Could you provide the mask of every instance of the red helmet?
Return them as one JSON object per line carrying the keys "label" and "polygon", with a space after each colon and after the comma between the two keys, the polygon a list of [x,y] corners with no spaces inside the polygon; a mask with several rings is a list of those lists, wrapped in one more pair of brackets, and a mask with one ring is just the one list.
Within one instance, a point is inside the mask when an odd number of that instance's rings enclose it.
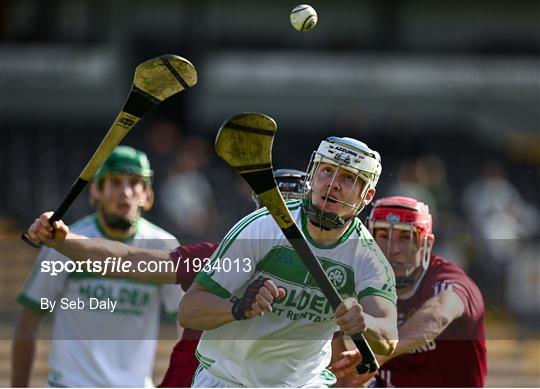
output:
{"label": "red helmet", "polygon": [[427,240],[434,241],[434,235],[432,232],[432,217],[429,211],[429,207],[424,203],[412,198],[400,196],[384,197],[376,201],[368,219],[368,228],[372,233],[379,223],[388,225],[403,224],[415,226],[418,234],[419,242]]}
{"label": "red helmet", "polygon": [[[423,274],[429,266],[431,246],[434,240],[434,236],[432,232],[432,218],[427,205],[415,199],[401,196],[394,196],[380,199],[376,201],[367,221],[369,230],[374,236],[376,229],[385,229],[391,231],[394,229],[412,231],[411,238],[405,251],[414,255],[421,251],[421,270],[419,271],[418,266],[411,264],[407,265],[395,264],[396,267],[408,268],[409,274],[396,276],[396,286],[398,289],[413,285],[417,285]],[[387,247],[387,251],[386,256],[390,255],[390,248],[392,245],[389,240]]]}

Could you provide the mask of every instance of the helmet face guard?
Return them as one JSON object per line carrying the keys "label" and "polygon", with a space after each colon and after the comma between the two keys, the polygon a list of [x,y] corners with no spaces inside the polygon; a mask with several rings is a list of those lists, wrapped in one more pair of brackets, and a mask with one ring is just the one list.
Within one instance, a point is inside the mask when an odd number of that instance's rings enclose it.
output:
{"label": "helmet face guard", "polygon": [[[376,221],[370,224],[370,229],[376,238],[377,244],[388,259],[391,253],[398,252],[405,256],[405,263],[397,261],[392,261],[392,266],[396,274],[396,287],[400,288],[413,285],[418,278],[419,274],[418,269],[426,270],[429,264],[428,247],[428,240],[424,239],[422,242],[419,238],[418,230],[412,224],[398,223],[391,223],[380,221]],[[422,248],[422,259],[421,266],[417,266],[416,263],[409,263],[414,259]],[[409,232],[408,237],[395,239],[395,231],[405,231]],[[385,230],[386,234],[381,237],[381,234],[375,235],[379,229]]]}
{"label": "helmet face guard", "polygon": [[[318,150],[314,152],[307,170],[308,174],[304,186],[305,211],[312,224],[324,230],[329,230],[343,227],[348,221],[356,216],[362,209],[368,190],[375,187],[381,172],[380,158],[378,153],[370,149],[362,142],[349,138],[331,137],[321,143]],[[329,210],[329,204],[341,204],[342,208],[351,210],[350,215],[341,216],[337,213]],[[332,193],[334,186],[340,181],[339,188],[344,188],[339,199]],[[325,186],[314,185],[317,180],[326,180]],[[314,198],[320,197],[319,205],[314,204]]]}
{"label": "helmet face guard", "polygon": [[[435,241],[432,231],[432,219],[427,205],[414,199],[403,197],[388,197],[377,201],[368,219],[368,229],[375,238],[380,248],[388,258],[396,252],[402,253],[405,257],[405,264],[398,261],[390,261],[396,273],[403,275],[396,275],[396,287],[401,288],[413,285],[420,279],[421,274],[426,271],[429,265],[431,242]],[[410,232],[407,238],[394,239],[396,230]],[[416,265],[416,258],[421,253],[421,266]],[[387,233],[382,236],[376,232],[381,229]]]}
{"label": "helmet face guard", "polygon": [[278,169],[274,171],[274,176],[276,180],[278,188],[282,195],[285,200],[294,199],[301,199],[304,191],[304,185],[306,174],[300,170],[292,169]]}

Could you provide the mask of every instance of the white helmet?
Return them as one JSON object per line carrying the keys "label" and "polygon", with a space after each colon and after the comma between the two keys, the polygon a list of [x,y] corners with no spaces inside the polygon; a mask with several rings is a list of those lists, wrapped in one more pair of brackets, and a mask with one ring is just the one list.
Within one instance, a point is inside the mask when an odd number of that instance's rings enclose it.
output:
{"label": "white helmet", "polygon": [[[346,137],[330,137],[320,143],[317,150],[313,154],[307,170],[306,182],[304,186],[304,208],[308,217],[314,225],[326,230],[340,228],[349,220],[357,215],[362,209],[364,200],[369,189],[375,188],[382,171],[381,159],[379,153],[371,149],[364,143],[355,139]],[[359,179],[364,182],[361,194],[361,199],[358,204],[348,203],[350,192],[345,200],[331,199],[355,209],[354,214],[346,220],[334,213],[325,211],[326,200],[322,208],[312,204],[311,196],[313,192],[312,184],[315,174],[318,170],[321,163],[327,163],[352,172],[355,177],[355,182]],[[317,193],[329,199],[330,187],[327,193]]]}

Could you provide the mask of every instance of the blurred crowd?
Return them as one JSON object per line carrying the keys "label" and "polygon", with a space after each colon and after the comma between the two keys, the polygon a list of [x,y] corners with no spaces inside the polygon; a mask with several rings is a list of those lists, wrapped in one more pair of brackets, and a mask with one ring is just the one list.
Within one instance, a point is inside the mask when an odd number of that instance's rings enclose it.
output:
{"label": "blurred crowd", "polygon": [[[420,199],[429,205],[435,219],[437,240],[436,251],[465,268],[479,284],[486,295],[487,304],[494,307],[506,305],[507,300],[515,297],[504,286],[513,276],[512,264],[530,260],[530,254],[540,233],[540,214],[537,203],[525,198],[519,188],[519,184],[512,181],[503,159],[479,159],[468,173],[469,180],[458,178],[456,185],[451,184],[452,180],[448,175],[448,163],[434,152],[420,152],[417,157],[391,158],[386,166],[384,147],[380,149],[383,159],[383,177],[377,196],[404,195]],[[211,138],[183,131],[172,121],[163,120],[152,124],[146,133],[146,147],[156,172],[154,183],[158,199],[154,211],[148,216],[175,233],[182,241],[194,241],[200,239],[219,239],[239,216],[252,212],[251,190],[236,174],[215,156]],[[299,159],[307,158],[310,151],[305,149],[306,156],[298,155]],[[293,167],[303,169],[293,159]],[[276,168],[289,167],[274,164]],[[284,153],[291,156],[290,149]]]}
{"label": "blurred crowd", "polygon": [[[479,155],[475,149],[463,150],[457,159],[453,155],[454,139],[439,140],[440,146],[434,143],[400,152],[396,150],[416,141],[368,136],[367,143],[382,152],[383,170],[377,196],[402,195],[418,198],[429,205],[435,220],[437,240],[435,251],[464,267],[481,287],[488,306],[503,306],[523,315],[539,311],[538,286],[540,219],[537,179],[539,172],[537,166],[517,161],[499,149],[488,150]],[[180,241],[219,240],[238,218],[254,210],[251,190],[238,175],[217,157],[213,149],[213,134],[181,128],[177,121],[159,117],[131,136],[128,142],[148,153],[155,174],[153,183],[157,201],[148,218],[177,236]],[[35,213],[54,207],[68,187],[70,178],[75,178],[88,155],[84,142],[76,142],[72,135],[62,136],[62,129],[57,129],[61,142],[25,131],[8,138],[4,162],[25,142],[21,135],[35,139],[32,146],[45,153],[20,155],[16,164],[10,162],[1,174],[12,190],[5,193],[0,214],[4,221],[12,220],[11,225],[22,229]],[[319,142],[319,137],[299,132],[276,138],[274,149],[274,167],[305,169],[304,163],[313,150],[310,142]],[[89,212],[89,205],[81,195],[65,218],[69,222]],[[80,138],[96,138],[92,132],[80,132]],[[62,162],[66,171],[49,168]],[[29,172],[33,175],[31,180],[20,178]],[[43,129],[32,129],[39,135]],[[361,216],[366,217],[370,207]]]}

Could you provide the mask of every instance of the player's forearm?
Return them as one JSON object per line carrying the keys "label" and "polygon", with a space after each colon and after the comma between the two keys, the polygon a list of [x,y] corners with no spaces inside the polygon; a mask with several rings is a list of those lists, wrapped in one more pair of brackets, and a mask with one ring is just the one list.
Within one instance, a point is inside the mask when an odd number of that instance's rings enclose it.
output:
{"label": "player's forearm", "polygon": [[193,286],[183,298],[181,302],[178,314],[178,320],[181,327],[202,330],[208,330],[216,328],[228,323],[235,321],[231,313],[232,303],[227,300],[215,295],[208,291],[202,290],[192,291]]}
{"label": "player's forearm", "polygon": [[27,309],[23,309],[19,317],[15,330],[12,346],[11,369],[11,385],[14,387],[25,387],[29,385],[29,380],[34,358],[35,348],[35,339],[39,323],[41,320],[42,316]]}
{"label": "player's forearm", "polygon": [[11,387],[26,387],[29,385],[30,375],[33,363],[35,350],[35,340],[28,340],[14,339],[12,346],[12,355],[11,378]]}
{"label": "player's forearm", "polygon": [[428,344],[432,340],[436,338],[444,329],[447,326],[441,321],[429,313],[416,312],[420,314],[413,317],[399,329],[399,341],[394,352],[389,358],[394,358],[398,356],[409,352],[417,348]]}
{"label": "player's forearm", "polygon": [[368,330],[364,334],[374,353],[380,355],[389,355],[393,353],[398,342],[398,331],[395,322],[389,318],[385,317],[374,317],[365,313],[365,322]]}
{"label": "player's forearm", "polygon": [[[102,264],[100,274],[105,277],[114,278],[132,279],[145,282],[150,282],[164,284],[171,284],[176,282],[176,269],[175,264],[170,258],[168,252],[161,250],[154,250],[130,246],[120,242],[105,239],[89,238],[69,232],[66,240],[54,247],[59,252],[76,261],[89,262],[99,262]],[[129,267],[112,266],[107,264],[107,258],[112,259],[122,260],[124,264],[129,262]],[[150,267],[149,262],[154,262]]]}
{"label": "player's forearm", "polygon": [[438,296],[429,300],[406,321],[399,329],[399,342],[392,358],[409,352],[419,347],[426,345],[440,335],[455,318],[461,314],[459,305],[453,309],[448,303],[448,299],[443,296]]}
{"label": "player's forearm", "polygon": [[102,239],[88,238],[88,237],[69,232],[65,240],[52,246],[55,250],[70,258],[75,261],[86,261],[89,257],[91,261],[93,260],[98,260],[102,261],[108,257],[120,257],[125,258],[129,253],[129,246],[119,242]]}
{"label": "player's forearm", "polygon": [[337,361],[342,357],[340,356],[342,352],[347,351],[347,347],[345,343],[344,336],[341,332],[341,335],[335,335],[338,333],[335,333],[331,345],[332,348],[331,363],[333,363]]}

